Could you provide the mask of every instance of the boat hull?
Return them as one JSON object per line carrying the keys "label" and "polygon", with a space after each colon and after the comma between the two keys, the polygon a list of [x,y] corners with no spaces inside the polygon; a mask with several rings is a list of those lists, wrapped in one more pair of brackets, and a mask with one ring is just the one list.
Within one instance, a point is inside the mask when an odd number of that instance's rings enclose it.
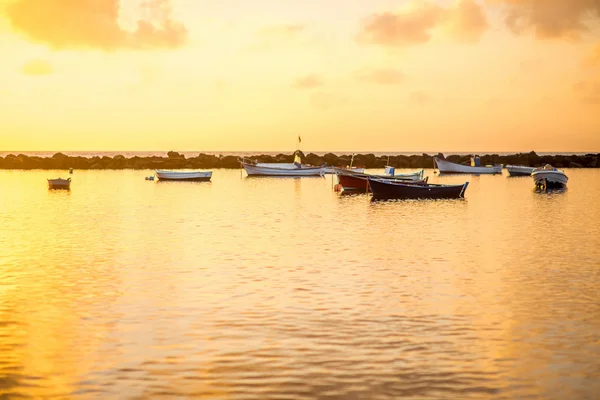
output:
{"label": "boat hull", "polygon": [[457,174],[502,174],[502,165],[498,164],[493,166],[489,166],[479,167],[463,165],[440,159],[436,157],[434,159],[440,173]]}
{"label": "boat hull", "polygon": [[[344,174],[338,174],[337,175],[339,183],[345,191],[362,191],[366,192],[369,188],[369,176],[365,176]],[[413,180],[409,180],[389,178],[384,178],[387,180],[396,182],[416,185],[421,184],[426,184],[427,179]]]}
{"label": "boat hull", "polygon": [[469,182],[461,185],[414,185],[392,182],[388,182],[381,180],[368,179],[368,183],[373,194],[373,199],[454,199],[463,198]]}
{"label": "boat hull", "polygon": [[535,184],[535,186],[541,189],[559,189],[567,187],[568,177],[561,171],[542,170],[540,171],[536,171],[531,174]]}
{"label": "boat hull", "polygon": [[212,171],[169,171],[157,170],[155,171],[157,178],[161,181],[184,181],[203,182],[210,181],[212,177]]}
{"label": "boat hull", "polygon": [[48,179],[48,189],[69,190],[70,188],[71,181],[69,177],[69,179],[63,179],[59,178],[57,179]]}
{"label": "boat hull", "polygon": [[506,169],[510,176],[531,176],[535,168],[523,166],[508,165],[507,164]]}
{"label": "boat hull", "polygon": [[293,177],[318,176],[322,176],[324,168],[322,167],[309,167],[301,166],[294,169],[273,167],[268,167],[261,165],[257,165],[242,163],[242,165],[248,176],[252,176]]}

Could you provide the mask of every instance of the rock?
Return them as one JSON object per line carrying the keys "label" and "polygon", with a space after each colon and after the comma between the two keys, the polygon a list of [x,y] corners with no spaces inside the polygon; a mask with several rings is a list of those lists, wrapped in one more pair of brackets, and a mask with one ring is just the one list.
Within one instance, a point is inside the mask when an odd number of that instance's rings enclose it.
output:
{"label": "rock", "polygon": [[171,159],[172,158],[184,158],[186,157],[177,152],[171,151],[170,150],[167,154],[167,157]]}

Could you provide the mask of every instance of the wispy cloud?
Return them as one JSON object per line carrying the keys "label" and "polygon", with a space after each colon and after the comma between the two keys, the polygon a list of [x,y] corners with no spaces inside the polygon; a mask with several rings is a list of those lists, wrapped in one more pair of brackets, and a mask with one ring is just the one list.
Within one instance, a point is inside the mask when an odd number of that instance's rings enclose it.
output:
{"label": "wispy cloud", "polygon": [[54,71],[54,67],[48,61],[40,59],[35,59],[29,61],[22,66],[21,72],[26,75],[35,76],[51,75]]}
{"label": "wispy cloud", "polygon": [[187,30],[182,24],[172,20],[170,16],[169,0],[145,0],[143,8],[144,18],[138,19],[134,30],[126,30],[118,23],[120,0],[16,0],[6,5],[4,14],[13,28],[33,41],[47,45],[52,48],[57,49],[90,48],[108,50],[122,49],[173,48],[183,45],[187,36]]}
{"label": "wispy cloud", "polygon": [[380,84],[385,85],[396,85],[404,82],[405,76],[401,71],[394,69],[377,69],[363,68],[356,73],[357,78],[362,81]]}
{"label": "wispy cloud", "polygon": [[447,30],[454,37],[462,41],[476,41],[488,28],[487,18],[481,7],[473,0],[457,0],[448,7],[442,7],[431,1],[423,0],[412,0],[396,12],[386,12],[374,14],[365,19],[356,39],[359,43],[380,45],[397,47],[425,43],[431,40],[434,30],[441,28]]}
{"label": "wispy cloud", "polygon": [[292,87],[299,89],[313,89],[325,85],[321,77],[315,74],[310,74],[296,79],[292,85]]}
{"label": "wispy cloud", "polygon": [[264,37],[291,37],[297,35],[305,30],[306,26],[302,24],[278,24],[264,27],[257,32],[258,35]]}
{"label": "wispy cloud", "polygon": [[409,100],[412,102],[421,106],[426,105],[430,103],[432,99],[430,95],[428,93],[420,91],[414,91],[409,94]]}

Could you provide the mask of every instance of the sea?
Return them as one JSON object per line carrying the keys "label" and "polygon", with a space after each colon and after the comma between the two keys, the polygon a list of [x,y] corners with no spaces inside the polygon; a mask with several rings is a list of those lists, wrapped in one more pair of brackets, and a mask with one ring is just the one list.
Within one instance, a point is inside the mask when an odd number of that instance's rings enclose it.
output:
{"label": "sea", "polygon": [[[464,200],[373,201],[367,194],[345,195],[334,191],[335,177],[297,178],[250,178],[240,170],[215,170],[210,183],[147,181],[150,171],[16,171],[0,170],[0,398],[5,399],[472,399],[595,399],[600,393],[600,169],[567,169],[568,190],[546,193],[535,191],[530,177],[438,175],[425,169],[431,183],[470,183]],[[70,191],[48,190],[46,178],[72,177]]]}

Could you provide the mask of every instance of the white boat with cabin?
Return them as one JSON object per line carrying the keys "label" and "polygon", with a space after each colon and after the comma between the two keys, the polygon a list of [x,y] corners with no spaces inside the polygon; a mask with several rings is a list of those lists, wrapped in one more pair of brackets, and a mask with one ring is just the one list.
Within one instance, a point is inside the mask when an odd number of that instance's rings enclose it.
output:
{"label": "white boat with cabin", "polygon": [[479,157],[475,156],[471,158],[471,165],[466,165],[454,163],[434,156],[434,160],[440,173],[459,174],[459,173],[466,174],[502,174],[502,165],[498,164],[490,166],[481,166]]}
{"label": "white boat with cabin", "polygon": [[505,167],[508,172],[510,176],[530,176],[533,171],[536,168],[532,167],[513,165],[506,165],[506,167]]}
{"label": "white boat with cabin", "polygon": [[162,181],[210,181],[212,176],[212,171],[178,171],[156,170],[155,173],[157,178]]}
{"label": "white boat with cabin", "polygon": [[565,188],[568,182],[568,178],[564,172],[548,164],[545,166],[540,168],[536,168],[531,175],[534,181],[536,188],[544,190],[549,189],[558,189]]}

